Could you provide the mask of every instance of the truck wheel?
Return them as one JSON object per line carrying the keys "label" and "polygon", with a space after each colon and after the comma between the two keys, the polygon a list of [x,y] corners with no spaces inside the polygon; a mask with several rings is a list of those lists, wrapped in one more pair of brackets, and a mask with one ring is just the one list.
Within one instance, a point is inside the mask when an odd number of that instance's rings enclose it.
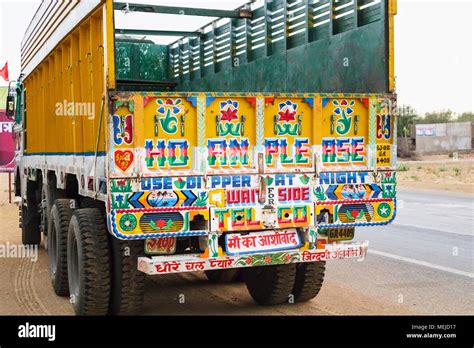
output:
{"label": "truck wheel", "polygon": [[67,259],[67,245],[69,224],[72,216],[71,201],[70,199],[57,199],[52,206],[48,221],[48,229],[47,248],[49,256],[49,264],[50,276],[55,293],[60,296],[65,296],[69,295]]}
{"label": "truck wheel", "polygon": [[256,267],[245,269],[243,278],[246,283],[249,292],[252,298],[258,303],[262,305],[274,305],[284,303],[288,301],[289,297],[292,292],[296,274],[296,266],[293,264],[283,264],[285,265],[265,266]]}
{"label": "truck wheel", "polygon": [[226,283],[235,282],[239,280],[239,278],[241,270],[239,269],[227,269],[225,270],[211,270],[205,271],[205,274],[208,279],[212,282],[217,283]]}
{"label": "truck wheel", "polygon": [[22,238],[22,244],[27,245],[39,245],[41,241],[41,232],[39,228],[40,222],[40,216],[37,211],[31,209],[23,205],[22,204],[20,210],[21,216]]}
{"label": "truck wheel", "polygon": [[113,315],[133,315],[138,313],[143,305],[145,286],[145,274],[137,270],[137,258],[144,253],[144,241],[125,241],[113,238],[111,242],[112,248],[112,283],[110,309],[109,313]]}
{"label": "truck wheel", "polygon": [[298,263],[296,267],[296,276],[293,290],[293,294],[296,302],[305,302],[310,300],[317,296],[322,286],[324,280],[325,268],[325,261],[318,261],[320,262],[304,263]]}
{"label": "truck wheel", "polygon": [[76,315],[106,315],[108,311],[111,290],[110,253],[108,238],[108,233],[105,226],[103,217],[99,210],[94,208],[88,208],[84,209],[78,209],[73,212],[69,226],[68,233],[67,255],[68,273],[68,281],[71,298]]}

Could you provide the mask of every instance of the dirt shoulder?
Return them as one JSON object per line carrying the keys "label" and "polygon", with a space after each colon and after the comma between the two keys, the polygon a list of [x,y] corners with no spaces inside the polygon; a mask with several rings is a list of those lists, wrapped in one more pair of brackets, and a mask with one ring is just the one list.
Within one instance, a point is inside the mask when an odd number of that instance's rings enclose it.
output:
{"label": "dirt shoulder", "polygon": [[398,188],[409,188],[427,190],[432,190],[453,192],[469,194],[474,194],[474,155],[465,155],[456,160],[445,155],[443,156],[425,156],[415,160],[398,159],[397,184]]}

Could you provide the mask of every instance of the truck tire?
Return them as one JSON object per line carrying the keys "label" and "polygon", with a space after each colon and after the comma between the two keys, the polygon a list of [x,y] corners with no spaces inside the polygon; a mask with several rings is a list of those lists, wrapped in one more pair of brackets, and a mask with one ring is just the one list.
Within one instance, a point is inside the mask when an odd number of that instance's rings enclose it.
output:
{"label": "truck tire", "polygon": [[[53,188],[49,185],[43,184],[41,192],[40,213],[41,231],[44,235],[44,245],[47,252],[48,250],[49,246],[48,237],[49,225],[49,220],[52,207],[56,199],[65,198],[64,190],[57,190]],[[67,229],[66,231],[66,238],[67,236]]]}
{"label": "truck tire", "polygon": [[283,264],[285,265],[264,266],[248,268],[244,272],[244,280],[251,297],[258,303],[262,305],[272,305],[281,304],[287,302],[291,293],[292,293],[296,274],[296,268],[295,264]]}
{"label": "truck tire", "polygon": [[73,212],[69,226],[68,233],[67,255],[68,273],[68,281],[71,299],[76,315],[107,315],[109,306],[111,289],[111,265],[108,233],[105,226],[103,217],[99,210],[94,208],[87,208],[85,209],[78,209]]}
{"label": "truck tire", "polygon": [[69,224],[72,216],[71,199],[56,199],[52,207],[48,220],[48,229],[47,248],[49,256],[49,268],[51,281],[56,294],[59,296],[68,296],[69,294],[67,259],[67,245]]}
{"label": "truck tire", "polygon": [[46,236],[48,231],[48,225],[49,227],[48,221],[54,200],[53,201],[53,196],[50,189],[48,185],[44,184],[42,185],[41,194],[41,202],[40,209],[41,221],[42,231]]}
{"label": "truck tire", "polygon": [[293,294],[296,302],[305,302],[310,300],[317,296],[322,286],[324,280],[325,268],[326,261],[318,261],[320,262],[302,263],[298,263],[296,267],[296,276],[293,290]]}
{"label": "truck tire", "polygon": [[205,274],[208,279],[212,282],[217,283],[226,283],[235,282],[239,280],[241,271],[240,269],[228,269],[224,270],[209,270],[205,271]]}
{"label": "truck tire", "polygon": [[111,299],[110,303],[109,314],[114,315],[133,315],[139,313],[143,305],[145,289],[145,274],[137,270],[137,258],[144,253],[144,240],[134,241],[125,241],[114,238],[111,239],[112,250],[112,278]]}
{"label": "truck tire", "polygon": [[22,245],[39,245],[41,242],[41,232],[39,228],[40,222],[40,216],[37,211],[31,209],[23,205],[22,204],[20,209],[21,217],[22,239]]}

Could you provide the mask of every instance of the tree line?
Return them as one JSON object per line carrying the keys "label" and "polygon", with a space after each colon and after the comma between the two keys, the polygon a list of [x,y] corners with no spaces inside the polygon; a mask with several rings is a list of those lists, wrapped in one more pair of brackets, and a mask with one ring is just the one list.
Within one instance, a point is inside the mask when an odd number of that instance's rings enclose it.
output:
{"label": "tree line", "polygon": [[408,136],[409,134],[411,125],[422,124],[447,123],[452,122],[474,122],[474,113],[470,112],[456,113],[449,109],[437,111],[428,112],[421,116],[411,105],[401,105],[398,109],[397,132],[397,136]]}

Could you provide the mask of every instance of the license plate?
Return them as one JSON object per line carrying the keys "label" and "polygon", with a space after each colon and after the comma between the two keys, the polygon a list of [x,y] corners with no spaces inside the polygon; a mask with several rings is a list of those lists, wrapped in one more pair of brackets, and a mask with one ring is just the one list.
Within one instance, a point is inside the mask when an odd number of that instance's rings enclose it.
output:
{"label": "license plate", "polygon": [[337,228],[333,229],[329,229],[328,233],[327,233],[329,242],[330,241],[342,241],[351,240],[354,238],[355,230],[354,228]]}
{"label": "license plate", "polygon": [[301,246],[301,239],[296,229],[283,229],[279,230],[244,234],[234,233],[225,235],[225,239],[226,253],[230,255],[238,255],[281,250],[294,249]]}
{"label": "license plate", "polygon": [[165,254],[174,254],[176,250],[176,237],[160,237],[158,238],[147,238],[145,242],[145,253],[150,255]]}

